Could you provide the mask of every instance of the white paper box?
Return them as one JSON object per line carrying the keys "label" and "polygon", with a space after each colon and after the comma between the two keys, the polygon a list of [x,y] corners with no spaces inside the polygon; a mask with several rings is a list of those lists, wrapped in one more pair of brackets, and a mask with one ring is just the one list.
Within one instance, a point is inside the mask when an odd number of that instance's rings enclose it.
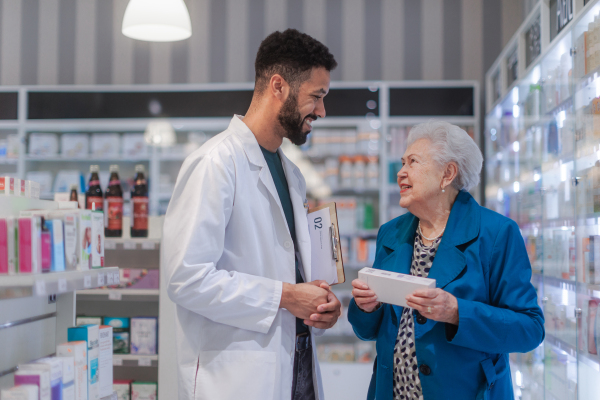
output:
{"label": "white paper box", "polygon": [[61,155],[66,158],[81,158],[88,157],[89,153],[89,138],[88,134],[74,134],[62,134],[61,139]]}
{"label": "white paper box", "polygon": [[131,391],[130,384],[128,383],[114,383],[113,385],[113,389],[116,393],[117,397],[118,400],[131,400],[130,391]]}
{"label": "white paper box", "polygon": [[406,307],[406,297],[418,289],[436,288],[436,283],[435,279],[431,279],[393,272],[369,268],[362,268],[358,274],[358,279],[366,283],[373,292],[377,295],[378,301],[385,303]]}
{"label": "white paper box", "polygon": [[147,318],[131,318],[131,354],[150,355],[157,354],[157,319],[155,318],[145,317]]}
{"label": "white paper box", "polygon": [[1,177],[0,178],[0,194],[3,195],[14,195],[15,191],[15,177],[3,176]]}
{"label": "white paper box", "polygon": [[33,156],[44,157],[50,157],[58,155],[58,135],[53,133],[31,133],[29,136],[29,155]]}
{"label": "white paper box", "polygon": [[62,362],[63,370],[62,379],[63,385],[62,400],[75,400],[75,366],[73,357],[55,357]]}
{"label": "white paper box", "polygon": [[103,325],[99,327],[99,386],[99,396],[102,398],[109,396],[113,393],[113,329],[111,326]]}
{"label": "white paper box", "polygon": [[56,355],[62,357],[72,357],[74,360],[74,377],[75,399],[78,400],[88,400],[87,381],[88,383],[87,368],[87,342],[83,341],[76,341],[62,344],[57,346]]}
{"label": "white paper box", "polygon": [[157,387],[156,383],[137,382],[133,382],[131,386],[132,399],[141,400],[152,400],[156,399],[157,395]]}
{"label": "white paper box", "polygon": [[39,400],[39,390],[38,386],[32,385],[19,385],[21,386],[16,386],[10,389],[1,390],[0,397],[3,400]]}
{"label": "white paper box", "polygon": [[119,156],[119,151],[121,146],[120,139],[120,135],[117,133],[93,133],[91,141],[91,152],[92,156],[96,157],[109,158],[115,158]]}
{"label": "white paper box", "polygon": [[92,237],[91,258],[91,268],[99,268],[104,266],[104,216],[103,212],[99,211],[91,212],[91,233]]}
{"label": "white paper box", "polygon": [[[28,180],[37,183],[40,191],[46,193],[51,192],[52,188],[53,174],[49,171],[31,171],[26,173],[26,179]],[[38,197],[39,199],[39,194]]]}
{"label": "white paper box", "polygon": [[124,133],[122,139],[122,145],[123,157],[142,157],[147,156],[147,145],[144,140],[144,135],[140,133]]}
{"label": "white paper box", "polygon": [[39,388],[39,400],[51,400],[50,373],[50,367],[43,364],[25,364],[19,365],[19,369],[15,372],[14,377],[15,385],[28,384],[37,384]]}
{"label": "white paper box", "polygon": [[62,360],[55,358],[46,357],[38,360],[34,363],[44,364],[50,367],[50,383],[51,387],[52,399],[61,395],[63,390],[62,385],[63,364]]}

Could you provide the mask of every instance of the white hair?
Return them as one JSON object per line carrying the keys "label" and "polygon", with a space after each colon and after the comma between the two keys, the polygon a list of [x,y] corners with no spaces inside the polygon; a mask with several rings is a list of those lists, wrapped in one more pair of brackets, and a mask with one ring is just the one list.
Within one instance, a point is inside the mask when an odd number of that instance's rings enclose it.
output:
{"label": "white hair", "polygon": [[479,148],[472,138],[464,130],[457,126],[443,121],[430,120],[430,121],[416,125],[410,131],[407,142],[407,147],[416,141],[422,139],[430,140],[432,147],[431,157],[443,168],[452,161],[458,165],[458,172],[456,178],[452,181],[452,186],[458,190],[463,190],[467,191],[476,186],[480,181],[480,175],[483,161],[483,157]]}

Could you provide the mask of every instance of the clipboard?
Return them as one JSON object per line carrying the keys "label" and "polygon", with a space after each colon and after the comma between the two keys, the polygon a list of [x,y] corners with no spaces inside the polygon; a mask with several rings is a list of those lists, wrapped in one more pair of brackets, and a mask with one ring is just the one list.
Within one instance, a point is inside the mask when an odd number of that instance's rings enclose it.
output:
{"label": "clipboard", "polygon": [[308,214],[309,230],[311,241],[311,280],[322,279],[333,285],[345,282],[345,275],[338,224],[336,202],[330,202],[309,210]]}

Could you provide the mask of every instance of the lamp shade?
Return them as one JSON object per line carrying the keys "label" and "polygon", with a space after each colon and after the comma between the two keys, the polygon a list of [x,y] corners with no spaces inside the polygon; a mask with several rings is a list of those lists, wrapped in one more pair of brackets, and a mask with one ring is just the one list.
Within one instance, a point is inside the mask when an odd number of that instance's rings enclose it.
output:
{"label": "lamp shade", "polygon": [[186,6],[183,0],[131,0],[128,4],[124,15],[122,27],[122,33],[128,37],[139,40],[158,42],[166,42],[182,40],[190,37],[192,33],[190,17]]}
{"label": "lamp shade", "polygon": [[152,121],[147,125],[144,135],[145,142],[150,145],[161,147],[165,147],[172,146],[176,141],[176,137],[175,132],[172,126],[168,120],[160,119]]}

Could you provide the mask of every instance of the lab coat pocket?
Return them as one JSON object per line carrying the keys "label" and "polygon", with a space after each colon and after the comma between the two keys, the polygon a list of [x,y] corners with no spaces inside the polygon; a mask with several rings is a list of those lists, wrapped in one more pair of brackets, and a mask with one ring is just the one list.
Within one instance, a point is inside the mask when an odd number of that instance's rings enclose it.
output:
{"label": "lab coat pocket", "polygon": [[252,400],[274,400],[275,377],[276,371],[276,353],[265,351],[208,351],[200,353],[196,381],[195,400],[243,399]]}

